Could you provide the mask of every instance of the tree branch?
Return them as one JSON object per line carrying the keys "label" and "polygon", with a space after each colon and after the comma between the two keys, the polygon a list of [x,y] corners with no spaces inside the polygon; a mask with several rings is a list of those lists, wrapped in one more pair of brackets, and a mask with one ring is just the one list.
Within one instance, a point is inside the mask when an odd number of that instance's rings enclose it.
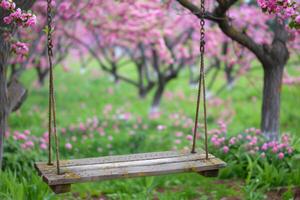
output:
{"label": "tree branch", "polygon": [[[263,46],[258,44],[251,38],[245,33],[237,30],[236,28],[231,25],[229,20],[226,16],[226,12],[227,12],[229,8],[237,2],[237,0],[232,0],[224,1],[218,0],[219,5],[214,9],[212,16],[214,16],[224,20],[211,20],[210,18],[206,17],[206,19],[216,22],[219,26],[223,33],[233,40],[246,47],[257,56],[257,57],[263,64],[272,61],[271,57],[265,54],[265,52]],[[195,5],[188,0],[177,0],[181,5],[188,9],[198,17],[198,18],[202,17],[198,14],[194,13],[200,13],[200,9]]]}

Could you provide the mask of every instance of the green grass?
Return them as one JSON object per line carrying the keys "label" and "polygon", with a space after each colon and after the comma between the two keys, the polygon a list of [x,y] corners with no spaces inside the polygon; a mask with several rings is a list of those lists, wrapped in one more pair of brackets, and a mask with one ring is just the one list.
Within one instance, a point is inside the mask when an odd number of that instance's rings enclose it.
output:
{"label": "green grass", "polygon": [[[141,151],[166,150],[172,148],[173,139],[176,128],[172,126],[173,121],[167,118],[170,113],[181,113],[193,119],[196,101],[196,89],[189,86],[187,79],[187,72],[181,73],[179,78],[171,82],[167,87],[167,91],[171,91],[175,94],[181,92],[185,94],[185,98],[181,100],[177,96],[171,101],[166,98],[162,99],[161,110],[164,116],[157,120],[146,121],[151,102],[152,93],[144,100],[139,99],[135,88],[124,83],[114,84],[109,76],[99,71],[97,67],[92,64],[84,74],[76,64],[69,73],[64,73],[58,67],[55,71],[56,77],[55,83],[56,87],[57,109],[59,127],[67,127],[71,124],[76,124],[94,116],[103,119],[102,111],[106,104],[112,104],[115,111],[120,108],[131,113],[135,116],[141,116],[146,124],[150,125],[147,131],[141,131],[133,137],[123,134],[113,142],[113,154],[121,154]],[[103,195],[112,199],[151,199],[155,198],[164,199],[219,199],[223,197],[238,196],[243,197],[243,193],[239,182],[232,181],[224,181],[220,183],[217,179],[206,178],[189,174],[182,174],[157,177],[153,177],[82,184],[74,185],[73,189],[74,193],[55,197],[59,199],[90,198]],[[248,127],[259,127],[260,120],[262,77],[262,69],[256,65],[247,75],[238,79],[232,90],[222,92],[220,97],[225,102],[219,107],[209,107],[209,128],[214,127],[217,119],[221,116],[230,122],[228,129],[230,134],[236,134]],[[11,115],[9,122],[11,129],[16,130],[30,129],[34,135],[42,135],[47,129],[47,119],[48,93],[47,86],[37,89],[32,86],[36,75],[30,69],[23,77],[23,81],[29,89],[29,95],[21,110]],[[300,101],[300,93],[299,86],[284,86],[282,91],[281,118],[281,132],[288,132],[300,136],[300,131],[299,117],[300,109],[298,105]],[[105,155],[107,151],[101,153],[94,151],[99,146],[104,146],[109,141],[102,139],[78,143],[74,151],[62,150],[62,157],[68,158]],[[220,74],[213,89],[215,92],[224,81],[223,74]],[[133,124],[120,124],[120,132],[129,132]],[[155,127],[160,124],[166,125],[168,130],[158,133]],[[60,135],[62,144],[70,139],[71,135]],[[296,74],[300,73],[294,66],[289,66],[288,70]],[[135,72],[131,70],[124,70],[128,76],[135,76]],[[46,154],[42,153],[38,159],[46,159]],[[35,179],[34,184],[43,185],[41,181]],[[129,146],[135,143],[139,143],[138,148]],[[108,95],[108,88],[114,91],[112,95]],[[113,119],[104,119],[110,123],[115,123]],[[111,128],[106,132],[116,133]],[[16,182],[16,187],[21,184]],[[233,112],[229,116],[227,112]]]}

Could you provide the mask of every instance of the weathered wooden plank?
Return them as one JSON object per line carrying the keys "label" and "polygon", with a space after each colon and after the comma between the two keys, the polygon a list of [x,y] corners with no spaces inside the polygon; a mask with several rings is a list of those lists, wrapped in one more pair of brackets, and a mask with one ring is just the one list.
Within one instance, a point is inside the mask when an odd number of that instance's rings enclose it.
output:
{"label": "weathered wooden plank", "polygon": [[49,185],[66,184],[77,183],[91,181],[105,180],[122,178],[126,178],[146,176],[151,176],[183,172],[198,172],[218,169],[225,166],[223,162],[218,159],[209,159],[211,160],[188,161],[184,162],[161,164],[156,165],[136,166],[123,167],[117,168],[105,169],[101,169],[93,168],[95,169],[84,170],[83,168],[79,171],[69,171],[63,175],[57,175],[56,173],[50,174],[45,174],[45,180]]}
{"label": "weathered wooden plank", "polygon": [[55,165],[50,166],[45,163],[36,163],[36,167],[46,183],[53,186],[58,185],[65,185],[90,181],[97,181],[123,178],[127,178],[159,175],[184,172],[203,172],[202,174],[206,175],[205,172],[208,171],[207,175],[216,174],[215,172],[226,165],[224,162],[210,154],[208,160],[205,159],[205,154],[202,149],[199,153],[192,154],[187,151],[181,152],[176,151],[172,152],[162,152],[117,156],[112,156],[90,159],[83,159],[68,161],[63,164],[60,170],[65,173],[61,175],[56,175],[56,169]]}
{"label": "weathered wooden plank", "polygon": [[[101,170],[112,168],[120,167],[137,166],[148,165],[161,164],[168,163],[181,162],[186,161],[201,160],[205,159],[205,154],[187,154],[181,156],[166,158],[161,158],[145,160],[140,160],[138,157],[136,160],[120,162],[110,163],[100,163],[88,164],[80,163],[79,165],[75,166],[76,165],[68,166],[62,166],[61,171],[64,172],[72,171],[73,172],[83,170],[88,170],[97,168],[97,169]],[[44,174],[52,174],[56,172],[56,170],[55,166],[50,166],[50,168],[47,164],[43,163],[45,164],[39,164],[39,168],[42,169]],[[214,156],[210,155],[209,154],[209,158],[214,158]]]}
{"label": "weathered wooden plank", "polygon": [[[126,161],[147,160],[159,158],[166,158],[182,156],[190,154],[190,150],[182,150],[180,151],[170,151],[160,152],[142,153],[126,155],[108,156],[93,158],[89,158],[70,160],[62,160],[61,159],[60,164],[62,167],[66,166],[71,166],[86,165],[90,164],[107,163],[126,162]],[[202,153],[206,153],[201,149],[197,149],[197,154]],[[43,162],[39,163],[36,164],[43,164]]]}
{"label": "weathered wooden plank", "polygon": [[166,164],[146,166],[140,166],[134,167],[136,166],[129,167],[117,168],[102,170],[92,170],[76,172],[69,172],[62,176],[58,176],[55,174],[51,176],[47,177],[48,184],[51,185],[61,184],[76,183],[91,181],[100,181],[113,179],[128,178],[148,176],[152,176],[184,172],[197,172],[217,169],[223,166],[222,164],[208,163],[197,161],[192,161],[190,162],[170,163]]}

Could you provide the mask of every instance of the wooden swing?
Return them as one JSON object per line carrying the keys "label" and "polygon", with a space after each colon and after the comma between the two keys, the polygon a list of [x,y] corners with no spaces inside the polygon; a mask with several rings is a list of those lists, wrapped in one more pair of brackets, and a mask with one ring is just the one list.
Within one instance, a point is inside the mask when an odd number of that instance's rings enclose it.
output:
{"label": "wooden swing", "polygon": [[[219,159],[208,153],[208,141],[207,130],[206,107],[205,87],[204,66],[205,34],[204,23],[205,25],[204,17],[205,9],[204,4],[204,0],[201,0],[201,18],[200,23],[201,27],[200,56],[200,77],[198,91],[196,112],[192,147],[191,150],[144,153],[127,155],[110,156],[95,158],[89,158],[73,160],[59,160],[59,147],[56,126],[56,117],[54,91],[52,56],[53,58],[52,29],[51,0],[47,0],[47,23],[48,29],[47,42],[49,65],[50,72],[49,77],[49,118],[48,135],[49,147],[48,162],[40,162],[34,163],[38,173],[56,194],[69,192],[71,189],[71,184],[93,181],[98,181],[125,178],[149,176],[188,172],[195,172],[209,177],[218,175],[218,170],[226,166],[226,163]],[[196,149],[196,136],[198,125],[198,121],[201,93],[201,89],[203,89],[204,126],[205,134],[205,150],[200,149]],[[55,138],[56,162],[51,162],[52,154],[52,145],[51,136],[53,132]]]}

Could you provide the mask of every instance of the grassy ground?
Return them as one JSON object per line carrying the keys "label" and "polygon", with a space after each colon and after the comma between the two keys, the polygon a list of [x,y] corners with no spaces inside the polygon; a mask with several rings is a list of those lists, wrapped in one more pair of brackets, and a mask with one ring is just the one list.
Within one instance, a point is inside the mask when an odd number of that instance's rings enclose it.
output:
{"label": "grassy ground", "polygon": [[[183,71],[178,79],[168,85],[166,93],[161,105],[162,116],[157,120],[146,121],[151,101],[152,93],[144,100],[138,99],[136,89],[123,83],[117,85],[113,84],[110,77],[100,72],[97,67],[92,65],[89,69],[83,70],[75,66],[70,72],[66,73],[56,70],[56,88],[58,119],[59,127],[67,127],[71,124],[77,124],[95,116],[102,119],[103,111],[108,104],[112,104],[114,111],[121,109],[134,115],[142,117],[149,128],[132,139],[125,135],[120,136],[112,143],[114,149],[109,152],[113,154],[122,154],[132,152],[143,152],[157,150],[167,150],[172,148],[176,128],[172,125],[173,121],[167,117],[172,113],[180,113],[193,119],[195,106],[196,89],[189,86],[187,81],[188,73]],[[239,197],[243,199],[247,190],[243,187],[240,181],[230,180],[221,181],[215,178],[206,178],[189,174],[182,174],[159,177],[153,177],[113,181],[98,183],[78,184],[73,187],[74,193],[55,197],[59,199],[89,198],[118,199],[219,199],[223,197]],[[234,135],[248,127],[259,127],[260,117],[262,78],[262,70],[258,67],[254,67],[248,75],[238,79],[231,91],[225,91],[221,93],[222,104],[218,106],[212,106],[209,110],[209,126],[214,128],[216,120],[221,119],[229,122],[228,132]],[[35,78],[34,72],[27,72],[23,78],[23,82],[29,87],[29,96],[21,110],[11,116],[9,121],[10,127],[14,130],[30,129],[34,135],[41,135],[47,130],[47,86],[37,89],[32,83]],[[299,86],[284,86],[282,91],[281,118],[281,132],[290,132],[300,136],[300,129],[299,118],[300,109],[298,105],[300,101],[300,93]],[[75,143],[79,145],[71,151],[62,150],[62,157],[67,158],[105,155],[107,151],[99,152],[95,151],[95,145],[99,147],[106,146],[106,139],[87,143]],[[223,74],[220,74],[213,90],[217,90],[224,82]],[[120,125],[120,132],[128,132],[134,124]],[[168,129],[160,133],[155,129],[159,125],[165,125]],[[296,67],[290,66],[288,70],[294,74],[300,74]],[[70,140],[71,135],[64,135],[61,142],[63,143]],[[114,118],[106,118],[106,122],[114,124]],[[41,153],[38,159],[46,159],[46,153]],[[134,72],[128,70],[124,71],[130,76],[134,76]],[[135,142],[139,144],[138,148],[129,146]],[[114,134],[112,128],[108,128],[107,132]],[[43,184],[40,180],[39,184]]]}

